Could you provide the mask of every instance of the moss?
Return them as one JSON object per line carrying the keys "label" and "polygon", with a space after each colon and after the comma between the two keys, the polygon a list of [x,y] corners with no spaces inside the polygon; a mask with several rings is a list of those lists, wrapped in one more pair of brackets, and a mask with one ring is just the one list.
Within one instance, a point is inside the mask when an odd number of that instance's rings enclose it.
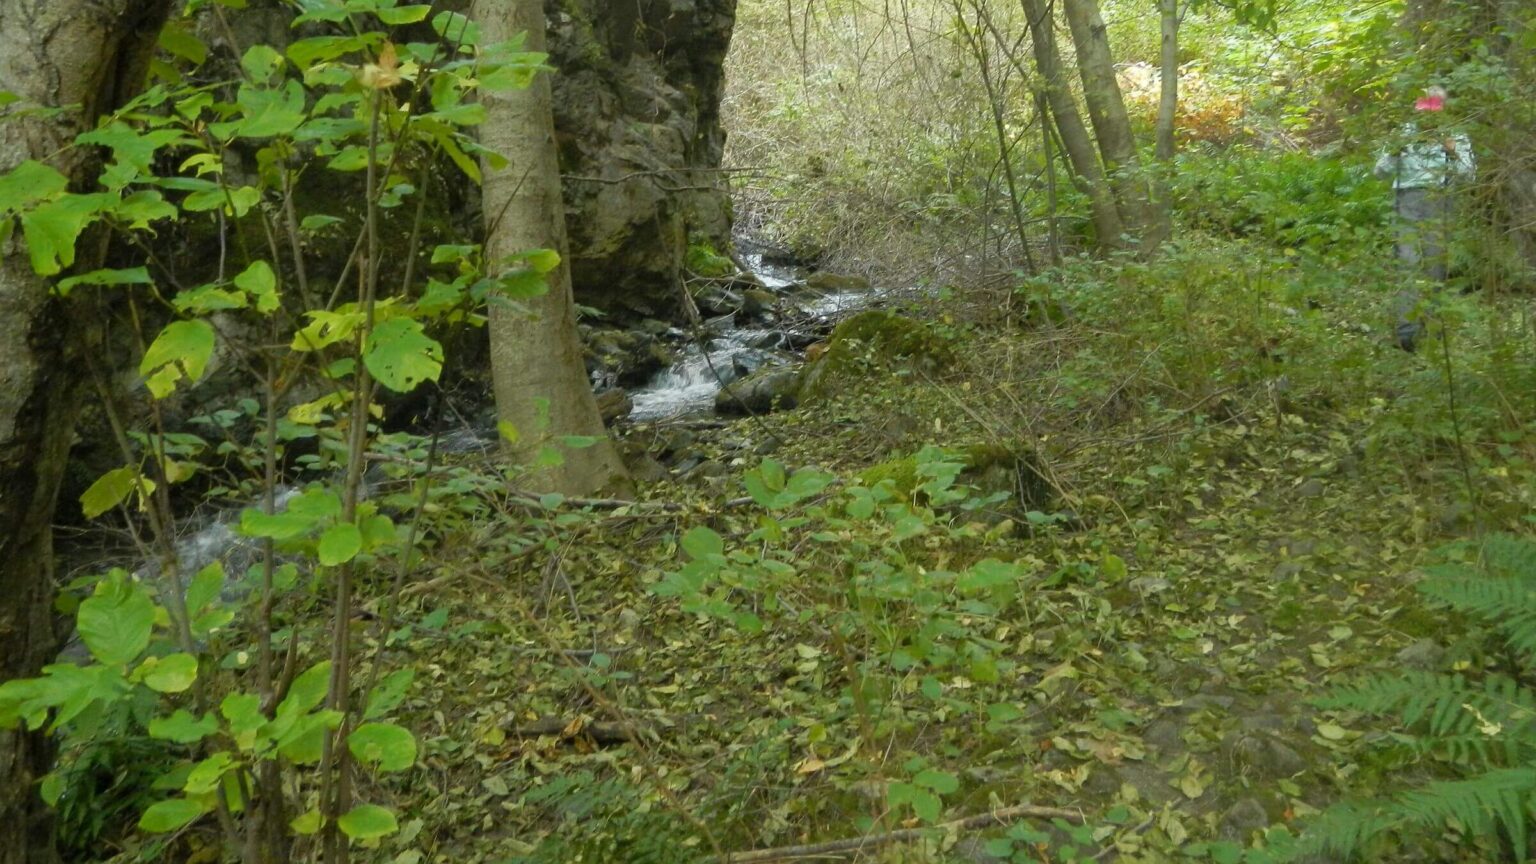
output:
{"label": "moss", "polygon": [[954,350],[949,341],[922,322],[884,311],[870,310],[852,316],[837,326],[829,338],[827,349],[819,359],[806,370],[802,392],[804,397],[817,398],[832,395],[844,382],[854,378],[865,368],[916,367],[930,372],[954,362]]}
{"label": "moss", "polygon": [[685,263],[687,270],[696,276],[708,278],[724,278],[732,276],[736,273],[736,267],[731,258],[720,253],[708,240],[695,237],[690,239],[686,254]]}

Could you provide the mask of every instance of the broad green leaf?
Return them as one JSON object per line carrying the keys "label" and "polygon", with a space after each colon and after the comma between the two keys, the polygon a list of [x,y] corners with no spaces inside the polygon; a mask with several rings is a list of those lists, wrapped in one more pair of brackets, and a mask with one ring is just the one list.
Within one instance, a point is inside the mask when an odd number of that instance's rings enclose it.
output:
{"label": "broad green leaf", "polygon": [[235,766],[233,755],[227,751],[219,751],[197,763],[187,777],[184,789],[189,795],[203,795],[218,788],[223,777]]}
{"label": "broad green leaf", "polygon": [[81,602],[77,616],[78,632],[93,656],[103,665],[115,667],[125,665],[138,658],[147,647],[151,637],[155,618],[154,604],[144,587],[130,580],[123,571],[116,571],[113,576],[99,584],[95,594]]}
{"label": "broad green leaf", "polygon": [[257,732],[267,721],[260,709],[260,699],[256,694],[237,692],[229,694],[221,701],[219,711],[227,722],[230,732],[240,750],[249,750],[254,746]]}
{"label": "broad green leaf", "polygon": [[168,379],[152,377],[146,382],[155,398],[163,398],[174,390],[175,383],[184,375],[193,384],[202,377],[213,352],[215,340],[214,329],[204,320],[174,321],[165,327],[148,348],[140,364],[140,374],[150,376],[155,373],[164,376],[166,369],[176,370]]}
{"label": "broad green leaf", "polygon": [[280,304],[276,286],[276,277],[270,265],[265,260],[256,260],[234,278],[234,284],[252,298],[257,312],[268,313],[278,310]]}
{"label": "broad green leaf", "polygon": [[323,824],[322,816],[318,808],[313,808],[290,821],[289,826],[294,833],[300,835],[311,835],[319,831]]}
{"label": "broad green leaf", "polygon": [[433,17],[431,24],[436,33],[450,43],[470,47],[477,45],[479,41],[479,26],[464,15],[456,12],[442,12]]}
{"label": "broad green leaf", "polygon": [[285,758],[297,764],[317,764],[321,759],[329,732],[339,727],[342,717],[340,711],[322,710],[311,714],[281,715],[272,724],[272,733],[276,738],[277,751]]}
{"label": "broad green leaf", "polygon": [[374,41],[361,36],[350,36],[328,35],[311,37],[297,40],[286,49],[287,56],[299,69],[306,69],[318,62],[332,61],[348,54],[366,49]]}
{"label": "broad green leaf", "polygon": [[83,514],[89,519],[93,519],[121,504],[142,483],[139,469],[132,467],[123,467],[108,472],[96,480],[80,497]]}
{"label": "broad green leaf", "polygon": [[40,795],[43,801],[51,807],[56,807],[67,787],[63,776],[56,771],[45,774],[40,785]]}
{"label": "broad green leaf", "polygon": [[918,772],[913,779],[914,783],[932,790],[940,794],[951,794],[958,790],[959,786],[958,778],[950,773],[929,769]]}
{"label": "broad green leaf", "polygon": [[210,808],[199,802],[183,798],[176,798],[158,802],[146,809],[138,822],[140,829],[152,833],[165,833],[179,829],[205,814]]}
{"label": "broad green leaf", "polygon": [[152,281],[145,267],[121,269],[102,269],[60,280],[55,289],[62,295],[67,296],[70,290],[81,284],[105,286],[131,284],[151,284]]}
{"label": "broad green leaf", "polygon": [[241,60],[241,67],[251,81],[257,84],[265,84],[283,65],[283,56],[266,44],[256,44],[247,49]]}
{"label": "broad green leaf", "polygon": [[362,550],[362,534],[356,524],[348,522],[340,522],[330,526],[322,533],[318,545],[318,556],[321,564],[325,566],[337,566],[352,560]]}
{"label": "broad green leaf", "polygon": [[240,533],[245,536],[270,538],[276,540],[290,540],[313,533],[328,521],[338,516],[343,508],[340,499],[335,493],[319,488],[312,488],[290,500],[286,509],[280,513],[268,514],[254,508],[247,508],[241,512]]}
{"label": "broad green leaf", "polygon": [[159,47],[172,55],[183,59],[195,66],[201,65],[206,59],[209,50],[206,45],[190,32],[190,20],[183,22],[174,22],[162,28],[159,37]]}
{"label": "broad green leaf", "polygon": [[368,840],[390,835],[399,829],[396,818],[390,810],[377,805],[362,804],[338,818],[337,825],[352,840]]}
{"label": "broad green leaf", "polygon": [[51,166],[32,160],[26,160],[8,173],[0,174],[0,214],[25,210],[37,202],[43,201],[63,193],[69,187],[67,178]]}
{"label": "broad green leaf", "polygon": [[442,369],[443,353],[441,345],[426,335],[420,322],[405,318],[395,318],[381,322],[370,334],[364,352],[364,362],[370,373],[383,385],[397,392],[409,392],[424,380],[436,380]]}
{"label": "broad green leaf", "polygon": [[208,128],[223,138],[232,130],[241,138],[265,138],[286,135],[298,128],[305,118],[305,97],[303,87],[296,81],[290,80],[279,89],[268,90],[244,85],[238,90],[237,103],[245,114],[245,119],[231,124],[214,124]]}
{"label": "broad green leaf", "polygon": [[347,743],[352,754],[361,762],[378,766],[379,770],[387,772],[404,770],[414,766],[417,754],[417,745],[411,733],[398,725],[386,723],[364,723],[349,735]]}
{"label": "broad green leaf", "polygon": [[706,526],[696,526],[688,531],[681,539],[681,547],[695,560],[724,554],[724,545],[723,538],[716,532]]}
{"label": "broad green leaf", "polygon": [[277,714],[297,714],[307,712],[319,705],[326,697],[328,691],[331,666],[330,661],[322,661],[295,678],[286,697],[277,708]]}
{"label": "broad green leaf", "polygon": [[33,270],[41,275],[55,275],[75,262],[75,242],[83,231],[111,201],[112,196],[104,194],[68,195],[46,202],[23,214],[21,221]]}
{"label": "broad green leaf", "polygon": [[[183,744],[194,743],[214,733],[217,729],[217,720],[210,714],[205,714],[199,719],[184,709],[179,709],[169,717],[155,718],[148,725],[148,732],[152,738]],[[178,784],[177,789],[183,784]]]}
{"label": "broad green leaf", "polygon": [[391,8],[382,8],[375,11],[381,22],[387,25],[394,26],[416,23],[426,19],[433,7],[428,4],[414,4]]}
{"label": "broad green leaf", "polygon": [[414,680],[415,671],[411,668],[407,667],[396,671],[377,684],[368,695],[364,717],[371,720],[385,715],[394,710],[404,698]]}
{"label": "broad green leaf", "polygon": [[165,219],[175,220],[180,214],[176,206],[166,201],[158,190],[148,189],[141,189],[130,194],[121,199],[112,210],[113,214],[131,230],[150,230],[150,223]]}
{"label": "broad green leaf", "polygon": [[193,577],[186,594],[186,607],[190,615],[196,615],[202,612],[204,608],[217,599],[227,580],[226,573],[222,561],[216,559],[204,567]]}
{"label": "broad green leaf", "polygon": [[183,692],[191,686],[197,677],[198,665],[197,659],[193,655],[185,653],[177,653],[159,658],[147,658],[141,668],[144,683],[153,690],[163,693],[176,693]]}
{"label": "broad green leaf", "polygon": [[246,295],[224,289],[216,284],[202,284],[197,287],[191,287],[177,295],[169,301],[180,311],[196,315],[204,315],[224,309],[244,309],[249,301]]}

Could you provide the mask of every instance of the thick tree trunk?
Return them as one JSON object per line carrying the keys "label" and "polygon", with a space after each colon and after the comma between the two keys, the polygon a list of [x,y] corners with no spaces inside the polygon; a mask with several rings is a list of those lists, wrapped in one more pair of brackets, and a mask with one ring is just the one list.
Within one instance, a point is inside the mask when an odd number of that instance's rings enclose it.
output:
{"label": "thick tree trunk", "polygon": [[1106,182],[1098,157],[1066,80],[1056,41],[1051,5],[1045,0],[1021,0],[1030,31],[1036,67],[1044,83],[1044,90],[1052,121],[1062,142],[1076,185],[1089,196],[1092,220],[1102,249],[1114,249],[1123,245],[1124,222]]}
{"label": "thick tree trunk", "polygon": [[1152,202],[1147,179],[1142,172],[1134,136],[1115,73],[1106,28],[1096,0],[1064,0],[1064,7],[1076,51],[1085,101],[1103,162],[1127,229],[1139,238],[1141,252],[1150,253],[1168,236],[1169,214]]}
{"label": "thick tree trunk", "polygon": [[[544,296],[525,301],[526,312],[494,305],[490,313],[492,369],[498,417],[516,428],[520,437],[512,449],[514,457],[530,465],[541,447],[561,436],[594,436],[599,443],[584,449],[562,447],[564,464],[535,472],[528,482],[538,490],[584,495],[601,490],[625,492],[630,487],[627,473],[604,429],[586,373],[576,326],[551,101],[549,76],[540,74],[527,90],[484,96],[488,117],[479,130],[483,145],[509,159],[506,167],[498,171],[483,160],[484,183],[483,208],[487,221],[486,260],[539,248],[553,249],[562,256],[562,264],[548,276],[549,290]],[[525,50],[545,51],[545,14],[541,0],[476,0],[470,13],[480,23],[482,43],[500,42],[517,33],[526,32]]]}
{"label": "thick tree trunk", "polygon": [[[54,594],[50,524],[71,441],[82,376],[73,362],[81,325],[58,314],[45,281],[33,273],[20,236],[14,234],[0,251],[0,680],[34,676],[57,653],[52,604]],[[156,39],[173,3],[167,0],[0,0],[0,90],[16,94],[27,104],[54,107],[79,106],[79,112],[48,119],[17,117],[0,118],[0,173],[28,159],[47,160],[81,186],[91,167],[83,154],[66,149],[75,134],[127,100],[141,84]],[[37,780],[51,768],[52,746],[42,735],[0,731],[0,864],[45,864],[56,859],[51,814],[38,797]]]}
{"label": "thick tree trunk", "polygon": [[1160,14],[1160,100],[1156,124],[1155,145],[1156,158],[1162,162],[1170,162],[1176,153],[1175,126],[1178,98],[1178,79],[1179,75],[1178,58],[1179,0],[1159,0]]}

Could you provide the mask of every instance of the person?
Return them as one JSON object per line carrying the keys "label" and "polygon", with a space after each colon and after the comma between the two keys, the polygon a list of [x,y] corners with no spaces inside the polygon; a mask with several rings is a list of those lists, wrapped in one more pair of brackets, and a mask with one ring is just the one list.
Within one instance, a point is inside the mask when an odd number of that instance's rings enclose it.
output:
{"label": "person", "polygon": [[[1470,141],[1465,133],[1451,129],[1442,118],[1448,96],[1441,86],[1428,87],[1415,104],[1415,119],[1403,127],[1396,146],[1382,150],[1373,170],[1378,178],[1392,180],[1397,236],[1394,253],[1416,280],[1425,279],[1438,286],[1448,278],[1447,236],[1453,216],[1452,183],[1476,171]],[[1412,288],[1400,293],[1394,303],[1397,344],[1406,351],[1413,352],[1425,328],[1418,289]]]}

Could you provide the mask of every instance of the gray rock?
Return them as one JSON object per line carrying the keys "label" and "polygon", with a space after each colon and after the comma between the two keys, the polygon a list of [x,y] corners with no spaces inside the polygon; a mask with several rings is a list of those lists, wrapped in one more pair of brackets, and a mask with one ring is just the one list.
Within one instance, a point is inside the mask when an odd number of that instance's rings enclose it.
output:
{"label": "gray rock", "polygon": [[727,476],[730,472],[728,466],[721,462],[714,460],[708,460],[700,463],[687,472],[685,476],[693,480]]}
{"label": "gray rock", "polygon": [[1266,828],[1271,823],[1263,804],[1253,797],[1247,797],[1236,802],[1221,815],[1219,822],[1219,832],[1222,839],[1239,842],[1248,840],[1253,832]]}
{"label": "gray rock", "polygon": [[600,416],[605,424],[610,424],[628,415],[634,406],[633,400],[624,389],[615,388],[596,395],[596,401]]}
{"label": "gray rock", "polygon": [[716,395],[715,406],[717,412],[724,415],[762,414],[777,410],[797,407],[800,384],[800,377],[797,370],[780,367],[773,367],[758,371],[750,376],[727,385]]}
{"label": "gray rock", "polygon": [[772,311],[777,303],[778,298],[772,292],[759,288],[745,290],[741,295],[742,299],[741,311],[749,317],[760,317]]}
{"label": "gray rock", "polygon": [[1238,773],[1262,780],[1272,780],[1289,777],[1307,770],[1307,762],[1296,750],[1279,738],[1271,734],[1234,731],[1223,738],[1222,749],[1228,764]]}
{"label": "gray rock", "polygon": [[1443,660],[1446,650],[1433,639],[1424,638],[1416,641],[1397,652],[1394,656],[1400,666],[1407,669],[1418,670],[1432,670],[1438,668]]}

